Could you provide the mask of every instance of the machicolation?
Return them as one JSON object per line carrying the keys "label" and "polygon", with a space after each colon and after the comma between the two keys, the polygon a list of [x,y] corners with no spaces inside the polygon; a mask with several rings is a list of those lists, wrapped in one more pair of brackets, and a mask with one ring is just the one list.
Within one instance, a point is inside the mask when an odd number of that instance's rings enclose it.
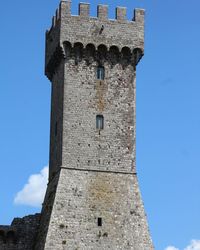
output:
{"label": "machicolation", "polygon": [[74,57],[76,61],[84,59],[89,63],[92,60],[96,60],[101,61],[108,58],[112,64],[117,62],[119,58],[124,65],[134,60],[137,64],[141,58],[144,52],[144,39],[143,35],[144,31],[144,10],[140,9],[135,9],[132,22],[126,19],[126,8],[120,7],[116,7],[116,19],[114,20],[108,19],[108,6],[104,5],[98,5],[97,10],[97,17],[90,17],[90,5],[85,3],[79,3],[79,15],[75,16],[71,15],[71,2],[61,1],[60,6],[52,20],[52,27],[46,33],[46,75],[51,79],[53,74],[53,70],[59,65],[61,58],[67,58]]}

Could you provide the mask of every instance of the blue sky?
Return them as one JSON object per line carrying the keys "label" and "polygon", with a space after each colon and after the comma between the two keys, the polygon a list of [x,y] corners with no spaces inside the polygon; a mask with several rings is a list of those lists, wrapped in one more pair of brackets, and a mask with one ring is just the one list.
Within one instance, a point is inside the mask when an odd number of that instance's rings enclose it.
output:
{"label": "blue sky", "polygon": [[[96,16],[96,7],[98,3],[107,3],[110,7],[109,18],[114,18],[114,7],[119,6],[128,6],[128,19],[132,17],[133,9],[137,7],[146,8],[145,56],[137,67],[137,166],[139,179],[152,236],[156,250],[164,250],[169,244],[181,250],[186,249],[192,239],[200,239],[200,135],[199,131],[200,125],[200,31],[199,27],[200,21],[200,0],[169,0],[165,1],[153,0],[141,0],[113,1],[109,0],[99,1],[89,1],[91,5],[91,15]],[[0,129],[0,164],[1,168],[0,183],[0,224],[8,224],[15,217],[37,212],[39,208],[14,204],[14,198],[27,182],[28,178],[32,175],[40,172],[48,164],[49,146],[50,102],[50,84],[44,74],[44,46],[45,30],[50,27],[52,17],[59,2],[58,0],[29,1],[22,0],[18,1],[2,1],[0,19],[1,23],[0,70],[0,114],[1,118]],[[78,5],[78,0],[72,0],[72,12],[77,15]],[[187,248],[196,250],[200,248]]]}

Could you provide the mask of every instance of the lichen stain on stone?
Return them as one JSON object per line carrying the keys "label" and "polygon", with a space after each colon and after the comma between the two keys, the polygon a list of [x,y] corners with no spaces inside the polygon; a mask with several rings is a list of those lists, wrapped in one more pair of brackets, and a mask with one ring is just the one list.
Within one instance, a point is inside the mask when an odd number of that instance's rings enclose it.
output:
{"label": "lichen stain on stone", "polygon": [[[102,174],[96,174],[96,175],[90,183],[88,187],[87,195],[88,197],[88,206],[91,211],[93,211],[94,215],[98,217],[99,216],[103,218],[103,224],[106,223],[106,225],[112,225],[116,228],[117,227],[116,220],[115,216],[113,215],[117,213],[117,207],[119,206],[120,202],[120,193],[116,191],[115,178],[111,175],[104,174],[100,173]],[[109,232],[110,236],[113,232]]]}
{"label": "lichen stain on stone", "polygon": [[96,101],[97,109],[99,112],[103,112],[106,106],[106,103],[105,96],[106,98],[107,88],[108,90],[107,86],[104,81],[102,81],[98,80],[96,84]]}
{"label": "lichen stain on stone", "polygon": [[118,203],[120,199],[120,196],[119,196],[114,188],[115,185],[113,183],[114,180],[113,177],[105,174],[97,174],[94,178],[92,182],[90,184],[88,188],[88,194],[90,197],[90,206],[93,207],[95,206],[99,208],[99,209],[103,208],[104,210],[108,210],[116,207],[116,203]]}

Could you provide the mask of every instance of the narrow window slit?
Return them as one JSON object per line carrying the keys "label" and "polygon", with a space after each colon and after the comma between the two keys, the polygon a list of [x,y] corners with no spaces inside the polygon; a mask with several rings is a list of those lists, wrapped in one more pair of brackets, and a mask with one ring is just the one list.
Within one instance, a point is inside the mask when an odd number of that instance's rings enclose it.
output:
{"label": "narrow window slit", "polygon": [[102,227],[102,218],[99,217],[97,222],[99,227]]}

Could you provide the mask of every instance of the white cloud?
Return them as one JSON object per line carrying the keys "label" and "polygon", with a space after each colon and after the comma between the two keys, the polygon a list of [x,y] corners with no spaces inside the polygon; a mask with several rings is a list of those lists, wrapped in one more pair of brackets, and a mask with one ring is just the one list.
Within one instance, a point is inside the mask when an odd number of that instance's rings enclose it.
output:
{"label": "white cloud", "polygon": [[30,176],[27,183],[23,188],[22,190],[17,193],[14,199],[14,203],[18,205],[26,205],[36,207],[40,207],[43,201],[46,190],[48,178],[48,167],[44,167],[39,174],[35,174]]}
{"label": "white cloud", "polygon": [[[191,245],[189,245],[185,248],[183,249],[186,250],[200,250],[200,240],[192,240],[190,244]],[[180,250],[178,248],[171,246],[170,246],[165,249],[166,250]]]}
{"label": "white cloud", "polygon": [[170,246],[165,249],[166,250],[179,250],[179,249],[172,246]]}
{"label": "white cloud", "polygon": [[192,240],[190,245],[185,248],[184,250],[200,250],[200,240]]}

